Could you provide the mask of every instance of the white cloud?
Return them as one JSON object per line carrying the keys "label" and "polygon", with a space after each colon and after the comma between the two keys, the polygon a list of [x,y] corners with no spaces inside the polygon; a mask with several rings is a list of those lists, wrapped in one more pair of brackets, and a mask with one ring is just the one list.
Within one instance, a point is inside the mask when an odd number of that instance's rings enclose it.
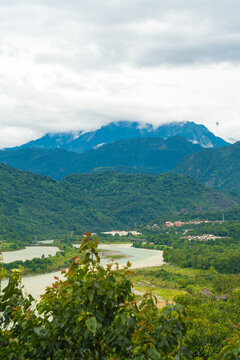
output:
{"label": "white cloud", "polygon": [[240,103],[239,98],[240,84],[240,3],[235,0],[228,1],[218,0],[203,1],[177,0],[108,0],[101,2],[96,0],[86,1],[41,0],[32,1],[2,0],[0,6],[0,147],[17,145],[50,131],[89,130],[113,120],[125,119],[152,123],[158,125],[165,122],[186,120],[203,123],[220,136],[240,139]]}

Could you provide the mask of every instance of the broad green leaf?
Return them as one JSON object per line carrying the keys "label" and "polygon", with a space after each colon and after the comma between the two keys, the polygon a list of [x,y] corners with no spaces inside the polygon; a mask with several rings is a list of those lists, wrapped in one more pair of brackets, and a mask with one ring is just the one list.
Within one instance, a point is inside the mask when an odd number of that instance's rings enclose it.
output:
{"label": "broad green leaf", "polygon": [[87,294],[90,301],[90,304],[93,300],[95,291],[92,289],[90,289]]}
{"label": "broad green leaf", "polygon": [[149,353],[150,358],[153,360],[160,360],[161,358],[160,354],[159,353],[156,349],[149,349],[148,353]]}
{"label": "broad green leaf", "polygon": [[85,322],[87,327],[89,331],[95,334],[96,332],[97,326],[97,322],[95,317],[90,317],[90,318],[85,321],[87,322]]}

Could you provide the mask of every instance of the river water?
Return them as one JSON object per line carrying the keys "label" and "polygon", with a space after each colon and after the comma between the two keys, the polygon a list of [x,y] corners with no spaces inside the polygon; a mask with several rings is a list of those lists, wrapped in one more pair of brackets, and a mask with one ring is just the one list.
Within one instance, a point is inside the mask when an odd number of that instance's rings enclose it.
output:
{"label": "river water", "polygon": [[3,261],[4,263],[8,263],[19,260],[23,261],[28,260],[30,260],[34,258],[40,258],[43,254],[46,258],[50,255],[54,256],[57,252],[59,249],[58,247],[50,246],[49,247],[45,246],[29,246],[22,250],[15,251],[9,252],[4,252],[2,253],[3,257]]}
{"label": "river water", "polygon": [[[104,244],[99,246],[99,249],[115,251],[127,256],[121,259],[113,260],[120,265],[125,265],[129,260],[131,263],[133,268],[139,268],[153,266],[159,266],[163,264],[163,255],[162,257],[163,252],[158,250],[138,249],[132,247],[132,244]],[[102,259],[101,262],[104,266],[105,265],[112,260],[111,259]]]}
{"label": "river water", "polygon": [[[111,244],[107,245],[104,244],[99,246],[99,249],[102,249],[120,252],[126,256],[125,258],[113,260],[121,265],[125,265],[129,260],[132,264],[132,268],[138,268],[152,266],[159,266],[163,264],[162,251],[154,250],[140,249],[132,248],[130,244]],[[54,281],[54,275],[60,278],[64,278],[60,271],[50,273],[37,275],[27,276],[22,279],[22,283],[27,293],[31,293],[32,297],[37,297],[41,294],[43,294],[47,286],[51,285]],[[44,248],[44,254],[52,247],[29,247],[34,251],[34,249]],[[105,265],[112,260],[106,259],[101,259],[101,263]],[[4,280],[2,283],[2,289],[6,286],[8,280]],[[19,251],[15,252],[11,252],[12,256],[16,255],[17,258]],[[40,250],[37,257],[41,257]],[[79,245],[74,244],[75,247],[78,247]],[[37,256],[33,256],[32,258]]]}

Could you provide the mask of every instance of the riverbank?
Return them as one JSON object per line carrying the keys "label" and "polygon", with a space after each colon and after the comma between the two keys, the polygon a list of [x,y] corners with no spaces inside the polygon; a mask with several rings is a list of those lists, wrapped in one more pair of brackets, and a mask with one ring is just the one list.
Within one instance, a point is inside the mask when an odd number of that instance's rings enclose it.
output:
{"label": "riverbank", "polygon": [[24,249],[25,247],[25,245],[17,245],[14,243],[8,243],[4,242],[3,244],[0,240],[0,251],[3,252],[12,252]]}

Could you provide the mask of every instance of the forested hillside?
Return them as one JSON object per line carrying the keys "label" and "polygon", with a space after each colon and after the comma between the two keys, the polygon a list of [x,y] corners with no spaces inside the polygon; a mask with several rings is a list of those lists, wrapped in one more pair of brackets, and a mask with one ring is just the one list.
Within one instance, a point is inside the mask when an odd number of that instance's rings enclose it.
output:
{"label": "forested hillside", "polygon": [[0,162],[16,168],[40,174],[49,176],[57,180],[74,173],[83,173],[109,169],[129,173],[139,172],[152,173],[161,173],[170,171],[176,164],[179,160],[188,154],[202,150],[201,146],[193,144],[184,138],[180,137],[173,137],[166,140],[159,138],[140,138],[124,140],[120,140],[80,154],[60,149],[49,150],[45,149],[33,148],[22,149],[7,151],[0,151]]}
{"label": "forested hillside", "polygon": [[205,149],[198,153],[192,154],[181,160],[176,166],[174,170],[177,173],[182,174],[186,174],[193,177],[199,181],[207,185],[218,189],[222,189],[234,192],[240,194],[240,142],[238,142],[230,146],[216,149]]}
{"label": "forested hillside", "polygon": [[59,182],[44,176],[36,175],[1,165],[0,170],[0,231],[4,237],[11,231],[16,231],[20,234],[31,234],[32,236],[40,234],[52,234],[61,233],[78,228],[83,231],[108,230],[117,227],[124,229],[135,225],[148,223],[159,217],[168,215],[192,212],[213,211],[224,209],[234,205],[234,201],[223,194],[210,190],[189,177],[172,174],[156,175],[157,176],[137,174],[133,175],[110,173],[106,172],[95,174],[77,174],[70,176]]}

